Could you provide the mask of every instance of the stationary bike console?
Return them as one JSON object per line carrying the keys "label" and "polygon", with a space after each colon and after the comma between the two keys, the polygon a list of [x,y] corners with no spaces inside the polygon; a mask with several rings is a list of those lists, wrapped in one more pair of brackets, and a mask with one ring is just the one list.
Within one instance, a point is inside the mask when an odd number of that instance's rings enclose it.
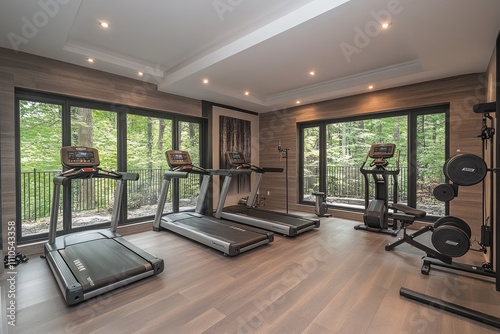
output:
{"label": "stationary bike console", "polygon": [[381,166],[385,167],[388,163],[386,159],[394,157],[396,145],[394,144],[373,144],[370,149],[369,154],[368,152],[368,157],[375,159],[371,162],[370,166]]}

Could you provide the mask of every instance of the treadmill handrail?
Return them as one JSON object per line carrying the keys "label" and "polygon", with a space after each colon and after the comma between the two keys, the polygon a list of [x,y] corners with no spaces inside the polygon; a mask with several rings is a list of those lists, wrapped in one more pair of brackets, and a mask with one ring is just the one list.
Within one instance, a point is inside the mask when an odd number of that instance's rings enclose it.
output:
{"label": "treadmill handrail", "polygon": [[274,172],[278,173],[282,173],[284,170],[284,168],[264,167],[259,169],[262,170],[257,172],[261,173]]}
{"label": "treadmill handrail", "polygon": [[53,179],[53,183],[65,186],[69,184],[70,180],[75,179],[103,178],[119,180],[119,179],[136,181],[140,178],[138,173],[124,172],[117,172],[110,170],[98,168],[93,168],[89,170],[91,168],[74,168],[55,175]]}
{"label": "treadmill handrail", "polygon": [[188,174],[189,174],[188,172],[174,171],[166,171],[164,174],[164,179],[166,180],[170,180],[176,178],[187,178]]}
{"label": "treadmill handrail", "polygon": [[[95,172],[87,173],[84,172],[75,174],[69,173],[56,175],[53,179],[54,186],[52,199],[51,212],[49,224],[49,237],[48,244],[52,245],[55,243],[57,231],[57,224],[59,211],[61,186],[66,187],[70,185],[72,179],[77,179],[103,178],[110,179],[115,179],[117,183],[115,190],[113,207],[110,224],[110,229],[112,232],[116,232],[122,204],[122,200],[125,190],[125,181],[130,180],[138,181],[139,177],[139,173],[121,172],[112,172],[108,170],[100,169],[95,169]],[[107,173],[99,173],[103,171]]]}
{"label": "treadmill handrail", "polygon": [[209,171],[211,176],[212,175],[227,176],[234,175],[251,174],[252,171],[249,169],[210,169]]}

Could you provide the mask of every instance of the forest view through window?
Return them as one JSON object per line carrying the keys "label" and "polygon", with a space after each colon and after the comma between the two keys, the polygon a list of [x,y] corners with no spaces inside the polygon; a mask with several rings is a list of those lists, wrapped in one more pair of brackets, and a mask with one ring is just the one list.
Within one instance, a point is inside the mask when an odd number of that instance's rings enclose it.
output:
{"label": "forest view through window", "polygon": [[[152,218],[155,214],[164,172],[169,169],[164,152],[180,144],[198,161],[201,153],[200,120],[196,119],[182,122],[175,120],[175,115],[136,111],[132,114],[128,108],[114,108],[110,105],[100,104],[78,100],[73,104],[71,99],[55,98],[36,95],[32,99],[30,93],[23,93],[18,94],[18,142],[19,176],[17,184],[18,192],[17,211],[19,230],[19,240],[31,240],[43,238],[48,232],[51,204],[53,192],[53,177],[62,171],[60,152],[62,146],[86,146],[98,149],[100,157],[100,167],[115,170],[139,173],[139,181],[127,182],[127,195],[123,203],[126,209],[122,211],[122,221],[137,221]],[[58,217],[58,231],[69,233],[76,229],[98,226],[106,226],[110,223],[116,180],[98,179],[72,180],[70,187],[62,189]],[[186,203],[197,196],[199,186],[198,177],[181,186],[180,203]],[[172,196],[180,197],[178,189],[176,196],[170,188],[166,208],[172,212]],[[63,221],[63,213],[65,207],[71,207],[71,213],[64,216],[70,218]]]}
{"label": "forest view through window", "polygon": [[[446,158],[446,111],[446,107],[437,107],[390,114],[376,118],[360,118],[344,121],[333,121],[310,125],[304,124],[300,126],[301,146],[301,197],[303,202],[314,202],[313,192],[325,191],[328,205],[354,209],[364,209],[365,199],[365,181],[360,169],[373,143],[394,143],[396,147],[396,155],[389,159],[388,170],[396,169],[396,161],[399,157],[398,193],[396,201],[427,211],[429,216],[441,216],[445,214],[445,204],[435,199],[432,190],[439,184],[445,182],[442,167]],[[393,178],[389,177],[388,190],[390,202],[394,202],[393,193]],[[373,200],[375,189],[372,178],[369,176],[370,186],[369,198]],[[324,152],[324,159],[320,160],[320,152]],[[367,168],[372,159],[368,158]]]}

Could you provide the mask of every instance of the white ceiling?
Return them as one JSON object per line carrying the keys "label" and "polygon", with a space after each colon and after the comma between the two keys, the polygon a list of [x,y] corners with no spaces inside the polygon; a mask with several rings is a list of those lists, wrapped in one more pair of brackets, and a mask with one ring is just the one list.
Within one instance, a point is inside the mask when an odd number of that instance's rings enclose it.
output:
{"label": "white ceiling", "polygon": [[[0,0],[0,46],[18,50],[157,84],[160,91],[261,112],[296,106],[297,99],[303,104],[366,92],[371,84],[376,90],[468,73],[485,72],[500,28],[500,0],[227,0],[150,0],[144,1],[122,0],[42,0],[34,1]],[[391,21],[389,29],[381,30],[378,21]],[[98,24],[102,20],[109,22],[110,27],[104,31]],[[86,61],[89,56],[96,60],[92,65]],[[204,78],[210,79],[208,84],[201,83]],[[308,74],[313,70],[317,73],[313,77]],[[137,71],[145,72],[140,78]]]}

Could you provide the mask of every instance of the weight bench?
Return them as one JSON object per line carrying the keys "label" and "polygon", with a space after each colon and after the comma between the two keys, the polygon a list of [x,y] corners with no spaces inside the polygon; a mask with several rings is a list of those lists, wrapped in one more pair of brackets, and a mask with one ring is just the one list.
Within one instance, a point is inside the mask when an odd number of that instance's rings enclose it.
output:
{"label": "weight bench", "polygon": [[427,255],[437,259],[445,263],[450,264],[452,263],[452,259],[416,241],[415,238],[425,233],[430,231],[432,232],[434,228],[432,225],[428,225],[411,234],[407,234],[407,226],[411,225],[415,220],[417,218],[423,218],[427,215],[425,211],[413,208],[403,204],[396,203],[389,206],[394,210],[403,212],[402,213],[398,212],[393,213],[393,219],[400,220],[403,230],[403,237],[392,243],[386,245],[384,250],[389,251],[406,242],[407,243],[425,252]]}

